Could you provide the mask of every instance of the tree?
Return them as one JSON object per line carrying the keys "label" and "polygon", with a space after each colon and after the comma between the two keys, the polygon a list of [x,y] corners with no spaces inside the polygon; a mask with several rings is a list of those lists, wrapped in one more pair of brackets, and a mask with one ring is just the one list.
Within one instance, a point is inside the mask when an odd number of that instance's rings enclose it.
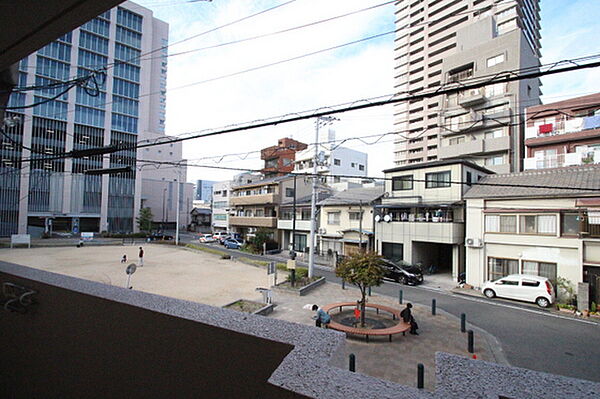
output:
{"label": "tree", "polygon": [[276,249],[278,246],[276,242],[271,238],[272,233],[268,230],[263,228],[259,228],[255,234],[255,236],[250,239],[248,243],[248,246],[251,252],[256,253],[262,253],[263,249],[263,244],[266,244],[266,250]]}
{"label": "tree", "polygon": [[384,272],[382,257],[373,252],[364,252],[360,251],[353,254],[345,258],[336,268],[336,275],[349,282],[355,285],[360,289],[361,295],[361,327],[365,327],[365,317],[366,295],[368,287],[378,286],[383,282]]}
{"label": "tree", "polygon": [[140,230],[145,232],[149,232],[152,228],[152,224],[153,216],[151,209],[147,207],[143,208],[141,208],[139,212],[139,217],[136,218],[137,223]]}

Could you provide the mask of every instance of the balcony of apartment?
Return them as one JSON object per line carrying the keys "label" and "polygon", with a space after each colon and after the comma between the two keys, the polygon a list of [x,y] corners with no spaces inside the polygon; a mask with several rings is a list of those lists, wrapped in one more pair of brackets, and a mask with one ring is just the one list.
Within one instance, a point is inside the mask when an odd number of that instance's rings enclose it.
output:
{"label": "balcony of apartment", "polygon": [[[295,229],[301,231],[310,231],[311,225],[311,219],[303,219],[297,218],[296,221]],[[289,219],[279,219],[277,222],[277,228],[283,230],[292,230],[293,220]]]}
{"label": "balcony of apartment", "polygon": [[463,107],[471,107],[485,102],[486,100],[485,93],[483,88],[477,88],[475,89],[471,89],[463,91],[458,93],[458,98],[457,100],[459,105]]}
{"label": "balcony of apartment", "polygon": [[277,218],[273,216],[269,217],[270,216],[230,216],[229,220],[229,224],[233,226],[250,227],[258,227],[273,228],[277,228]]}
{"label": "balcony of apartment", "polygon": [[261,194],[246,195],[232,196],[230,199],[230,205],[233,206],[247,205],[262,204],[275,204],[279,203],[280,199],[279,194],[275,193],[263,193]]}
{"label": "balcony of apartment", "polygon": [[537,124],[525,128],[525,145],[529,147],[539,146],[549,144],[587,139],[600,137],[600,116],[591,116],[587,117],[580,117],[569,119],[565,119],[552,123]]}
{"label": "balcony of apartment", "polygon": [[484,140],[471,140],[469,141],[464,141],[453,145],[438,147],[438,154],[439,158],[454,158],[469,155],[482,153],[484,150]]}
{"label": "balcony of apartment", "polygon": [[573,153],[553,154],[548,154],[527,158],[524,161],[524,170],[553,168],[569,166],[575,166],[595,164],[600,164],[600,150],[587,150],[585,147]]}
{"label": "balcony of apartment", "polygon": [[396,208],[383,210],[388,217],[383,218],[375,225],[375,230],[379,239],[387,241],[395,242],[404,240],[404,237],[410,237],[410,240],[451,244],[461,244],[464,240],[464,223],[461,217],[459,218],[454,215],[461,215],[462,210],[460,205],[444,204],[437,206],[432,204],[430,208],[424,207],[420,204],[415,204],[413,208],[400,209]]}

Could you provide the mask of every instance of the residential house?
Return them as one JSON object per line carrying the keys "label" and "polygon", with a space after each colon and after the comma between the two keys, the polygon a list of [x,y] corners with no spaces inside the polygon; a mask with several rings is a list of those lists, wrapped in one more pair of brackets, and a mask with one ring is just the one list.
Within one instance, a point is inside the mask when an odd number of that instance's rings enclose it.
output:
{"label": "residential house", "polygon": [[319,247],[322,254],[331,254],[335,252],[341,255],[349,255],[361,249],[373,248],[374,205],[379,204],[384,192],[384,185],[367,185],[362,187],[350,189],[339,192],[324,200],[319,202],[321,216],[319,221],[318,238]]}
{"label": "residential house", "polygon": [[388,259],[403,260],[413,263],[419,263],[428,268],[433,265],[439,273],[452,274],[452,278],[456,279],[460,273],[464,271],[465,257],[464,252],[465,214],[463,197],[472,184],[492,172],[479,165],[463,160],[443,160],[426,163],[403,166],[385,170],[385,195],[375,217],[375,238],[377,251]]}
{"label": "residential house", "polygon": [[[281,204],[277,226],[280,232],[281,241],[281,247],[285,249],[291,249],[292,241],[294,245],[294,252],[308,253],[308,249],[310,241],[311,219],[311,203],[312,195],[308,195],[300,198],[296,198],[295,204],[296,214],[296,219],[294,223],[294,199],[287,198]],[[319,202],[327,198],[332,195],[332,190],[324,188],[320,188],[317,194],[317,201]],[[319,227],[320,211],[317,210],[316,220],[317,220],[316,226]]]}
{"label": "residential house", "polygon": [[525,151],[524,170],[539,169],[600,163],[600,93],[594,94],[538,106],[528,107],[526,111]]}
{"label": "residential house", "polygon": [[191,221],[189,227],[190,231],[202,233],[211,233],[211,208],[200,208],[194,207],[190,213],[191,215]]}
{"label": "residential house", "polygon": [[232,186],[232,193],[230,199],[230,210],[233,215],[229,217],[229,224],[232,231],[241,234],[243,238],[252,237],[259,228],[265,229],[270,232],[273,239],[280,242],[277,226],[277,220],[280,203],[294,197],[294,180],[296,180],[296,196],[301,197],[305,196],[311,192],[311,182],[307,179],[290,176],[282,176],[255,181],[249,184]]}
{"label": "residential house", "polygon": [[600,165],[570,167],[525,171],[521,173],[485,176],[480,182],[486,185],[475,185],[465,196],[467,203],[466,275],[467,283],[480,288],[483,282],[516,273],[540,275],[556,281],[557,277],[568,279],[574,286],[580,282],[589,282],[592,287],[592,296],[599,304],[600,296],[598,284],[600,280]]}

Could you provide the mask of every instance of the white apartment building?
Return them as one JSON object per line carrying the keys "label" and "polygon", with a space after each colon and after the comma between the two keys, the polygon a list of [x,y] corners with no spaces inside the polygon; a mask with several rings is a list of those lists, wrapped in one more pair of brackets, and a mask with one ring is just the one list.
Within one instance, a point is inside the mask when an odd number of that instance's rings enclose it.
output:
{"label": "white apartment building", "polygon": [[[540,52],[539,0],[496,1],[490,0],[459,0],[415,1],[406,0],[397,2],[395,92],[413,95],[448,83],[495,74],[500,71],[539,66]],[[399,166],[443,159],[464,158],[497,172],[521,170],[523,131],[523,111],[526,106],[539,104],[539,79],[487,86],[487,87],[458,94],[397,103],[394,108],[396,129],[401,134],[395,142],[394,163]]]}
{"label": "white apartment building", "polygon": [[[369,154],[344,147],[333,148],[321,152],[317,173],[323,176],[336,176],[327,182],[331,183],[335,183],[347,180],[355,180],[360,181],[360,179],[356,179],[337,177],[336,175],[363,177],[368,175],[367,163]],[[296,153],[296,157],[294,173],[313,173],[314,149],[308,149],[300,152]]]}
{"label": "white apartment building", "polygon": [[232,181],[223,181],[221,182],[215,182],[212,187],[212,226],[213,232],[223,231],[228,232],[229,228],[230,204],[229,200],[231,196],[231,189]]}
{"label": "white apartment building", "polygon": [[[94,18],[20,61],[18,86],[48,85],[68,80],[75,76],[85,76],[108,65],[106,78],[98,77],[97,88],[92,84],[89,88],[75,87],[57,98],[40,105],[7,113],[6,117],[18,117],[19,122],[6,130],[13,140],[23,146],[12,146],[3,140],[1,145],[0,182],[0,236],[18,233],[42,234],[50,225],[54,231],[77,232],[130,232],[138,229],[135,220],[141,205],[142,183],[136,161],[144,156],[144,151],[126,150],[113,153],[108,156],[96,155],[88,157],[45,159],[66,152],[104,146],[134,144],[152,133],[164,133],[167,70],[166,49],[156,52],[153,57],[140,56],[168,44],[168,24],[153,17],[152,11],[128,1]],[[21,106],[38,102],[57,96],[63,87],[12,93],[8,106]],[[133,171],[119,174],[90,175],[83,172],[93,169],[119,168],[130,166]],[[33,157],[32,163],[21,161]]]}

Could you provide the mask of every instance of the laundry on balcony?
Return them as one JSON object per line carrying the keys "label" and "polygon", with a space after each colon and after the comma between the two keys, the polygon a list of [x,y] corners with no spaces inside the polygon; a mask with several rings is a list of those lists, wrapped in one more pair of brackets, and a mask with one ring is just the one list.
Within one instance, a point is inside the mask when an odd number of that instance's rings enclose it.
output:
{"label": "laundry on balcony", "polygon": [[600,115],[596,115],[594,116],[584,117],[583,120],[583,129],[593,129],[600,128]]}
{"label": "laundry on balcony", "polygon": [[543,124],[539,126],[538,130],[538,134],[547,134],[552,132],[553,130],[553,124],[549,123],[550,124]]}
{"label": "laundry on balcony", "polygon": [[565,121],[565,132],[567,133],[581,131],[583,127],[583,118],[572,118],[574,119],[569,119]]}

